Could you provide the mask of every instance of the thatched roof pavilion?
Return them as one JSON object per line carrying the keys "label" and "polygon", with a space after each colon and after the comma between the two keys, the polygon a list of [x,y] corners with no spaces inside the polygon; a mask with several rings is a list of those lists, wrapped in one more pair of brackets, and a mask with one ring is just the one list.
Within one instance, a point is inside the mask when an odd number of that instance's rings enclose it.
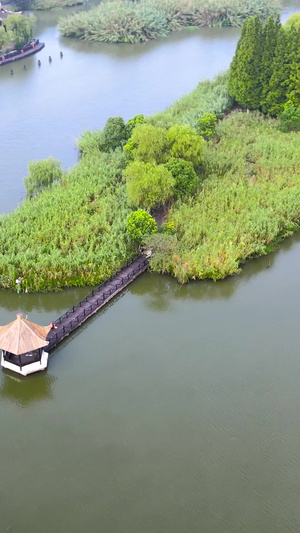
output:
{"label": "thatched roof pavilion", "polygon": [[0,349],[7,351],[16,355],[19,355],[33,351],[48,345],[50,342],[45,340],[52,326],[39,326],[23,318],[22,314],[18,314],[16,320],[5,326],[0,327]]}
{"label": "thatched roof pavilion", "polygon": [[[0,326],[0,349],[2,349],[3,353],[1,362],[3,366],[12,370],[17,370],[11,366],[18,366],[22,371],[22,367],[29,364],[33,365],[38,362],[42,364],[42,359],[48,360],[48,355],[42,349],[50,343],[46,338],[53,325],[45,326],[39,326],[23,318],[22,314],[18,314],[16,320],[4,326]],[[40,364],[36,370],[26,370],[26,374],[35,371],[43,369]]]}

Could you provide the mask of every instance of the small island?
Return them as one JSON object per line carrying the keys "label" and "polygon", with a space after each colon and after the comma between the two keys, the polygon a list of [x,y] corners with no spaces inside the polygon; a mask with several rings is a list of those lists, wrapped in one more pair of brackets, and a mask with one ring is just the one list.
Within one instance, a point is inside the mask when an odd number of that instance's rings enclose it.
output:
{"label": "small island", "polygon": [[28,177],[24,180],[28,198],[11,214],[2,216],[0,220],[0,283],[2,287],[23,291],[50,291],[72,286],[96,285],[106,280],[143,249],[152,249],[150,264],[152,271],[172,274],[182,283],[194,278],[219,280],[239,272],[242,264],[250,258],[264,255],[275,249],[279,241],[299,229],[300,211],[300,142],[300,113],[298,63],[294,58],[299,56],[300,30],[295,24],[282,26],[277,17],[269,17],[265,23],[257,15],[246,21],[229,71],[213,80],[200,83],[196,89],[176,102],[167,110],[149,117],[137,115],[125,123],[121,117],[110,117],[103,130],[84,133],[77,143],[82,159],[68,172],[63,172],[59,162],[52,158],[30,163]]}
{"label": "small island", "polygon": [[[138,0],[133,2],[129,0],[108,0],[89,10],[73,14],[60,20],[59,28],[62,35],[86,40],[113,43],[139,43],[166,36],[171,32],[180,30],[185,28],[192,29],[209,26],[240,27],[247,18],[257,14],[264,20],[269,16],[274,16],[280,12],[281,0],[212,0],[208,2],[204,0]],[[36,0],[40,1],[52,1],[50,0]]]}

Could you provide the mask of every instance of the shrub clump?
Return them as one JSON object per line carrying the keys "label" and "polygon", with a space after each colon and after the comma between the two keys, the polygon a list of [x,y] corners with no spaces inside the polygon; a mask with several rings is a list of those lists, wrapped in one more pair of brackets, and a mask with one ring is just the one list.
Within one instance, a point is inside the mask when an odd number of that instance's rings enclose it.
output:
{"label": "shrub clump", "polygon": [[141,209],[132,212],[128,217],[126,226],[129,237],[135,242],[141,244],[144,240],[146,236],[151,235],[157,233],[157,226],[156,222],[152,216],[147,212]]}

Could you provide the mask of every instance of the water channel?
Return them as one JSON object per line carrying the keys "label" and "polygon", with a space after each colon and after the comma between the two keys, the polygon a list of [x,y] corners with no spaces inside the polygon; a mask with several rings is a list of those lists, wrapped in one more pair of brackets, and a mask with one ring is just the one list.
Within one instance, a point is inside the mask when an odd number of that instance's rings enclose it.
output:
{"label": "water channel", "polygon": [[[52,353],[47,372],[21,380],[7,373],[0,373],[0,419],[2,459],[0,463],[0,531],[15,533],[100,533],[300,533],[300,412],[299,283],[300,234],[284,242],[277,253],[245,265],[242,274],[220,283],[191,283],[183,287],[170,277],[145,274],[107,308]],[[127,118],[139,112],[148,114],[162,109],[195,86],[198,81],[228,67],[240,32],[230,29],[208,29],[171,35],[166,39],[140,46],[107,46],[58,39],[55,14],[41,14],[38,23],[38,34],[48,45],[39,56],[43,66],[38,70],[36,57],[29,59],[26,72],[21,63],[14,65],[14,77],[5,66],[0,72],[1,100],[1,185],[0,212],[12,210],[24,195],[22,183],[28,161],[52,155],[61,159],[65,167],[72,165],[78,156],[73,143],[83,130],[102,127],[109,115],[121,115]],[[87,293],[88,288],[43,295],[0,292],[0,325],[9,322],[19,310],[41,324],[48,324]],[[283,16],[300,9],[300,2],[292,1]],[[50,67],[47,60],[49,54],[54,58]],[[59,60],[60,49],[65,57]]]}

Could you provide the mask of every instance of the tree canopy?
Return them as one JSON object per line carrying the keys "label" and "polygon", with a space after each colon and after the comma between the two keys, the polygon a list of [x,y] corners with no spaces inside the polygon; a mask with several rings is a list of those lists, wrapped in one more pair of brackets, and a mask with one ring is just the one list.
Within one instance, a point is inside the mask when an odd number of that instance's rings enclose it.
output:
{"label": "tree canopy", "polygon": [[291,101],[293,105],[300,105],[300,25],[292,23],[283,28],[278,18],[269,17],[264,27],[258,17],[252,17],[244,23],[241,36],[237,46],[236,52],[230,67],[229,82],[229,92],[239,104],[251,109],[257,109],[274,116],[278,116],[282,112],[287,101]]}
{"label": "tree canopy", "polygon": [[127,191],[129,203],[134,207],[141,207],[145,209],[150,210],[163,204],[172,197],[175,180],[169,170],[162,164],[157,165],[154,163],[149,162],[145,163],[141,161],[137,160],[128,165],[123,174],[127,183]]}
{"label": "tree canopy", "polygon": [[157,233],[157,225],[155,220],[150,214],[140,208],[139,210],[132,212],[128,217],[126,227],[127,227],[127,231],[131,239],[132,239],[138,243],[141,244],[146,236]]}

